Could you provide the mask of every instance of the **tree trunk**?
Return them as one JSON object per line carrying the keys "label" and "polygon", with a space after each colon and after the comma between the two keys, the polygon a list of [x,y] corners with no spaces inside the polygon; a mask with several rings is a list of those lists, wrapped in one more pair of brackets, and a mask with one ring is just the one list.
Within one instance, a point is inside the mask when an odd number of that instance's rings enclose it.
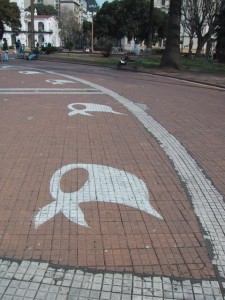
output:
{"label": "tree trunk", "polygon": [[225,0],[222,0],[220,13],[219,26],[217,33],[217,40],[216,53],[218,57],[220,63],[225,63]]}
{"label": "tree trunk", "polygon": [[150,19],[149,27],[148,38],[146,47],[150,49],[152,48],[153,36],[153,16],[154,4],[154,0],[150,0],[149,6],[150,4],[149,11],[149,21]]}
{"label": "tree trunk", "polygon": [[210,27],[208,31],[204,36],[201,33],[197,32],[198,46],[197,44],[196,55],[194,56],[198,57],[202,56],[201,55],[202,50],[206,42],[210,39],[212,34],[212,30],[210,30]]}
{"label": "tree trunk", "polygon": [[34,49],[35,47],[35,41],[34,26],[34,0],[31,0],[30,4],[31,2],[31,49]]}
{"label": "tree trunk", "polygon": [[4,25],[1,19],[0,22],[0,42],[2,40],[4,32]]}
{"label": "tree trunk", "polygon": [[207,42],[206,50],[206,54],[207,58],[210,58],[211,56],[212,42],[211,37]]}
{"label": "tree trunk", "polygon": [[194,37],[190,36],[189,46],[188,57],[191,58],[192,52],[193,42],[193,38]]}
{"label": "tree trunk", "polygon": [[197,58],[201,56],[202,53],[201,53],[206,41],[205,38],[199,37],[198,38],[198,43],[196,51],[195,57],[197,57]]}
{"label": "tree trunk", "polygon": [[181,64],[180,51],[180,33],[181,11],[181,6],[182,0],[171,0],[170,2],[169,17],[168,26],[168,30],[165,50],[163,56],[162,55],[161,66],[163,68],[170,67],[176,69],[180,69]]}

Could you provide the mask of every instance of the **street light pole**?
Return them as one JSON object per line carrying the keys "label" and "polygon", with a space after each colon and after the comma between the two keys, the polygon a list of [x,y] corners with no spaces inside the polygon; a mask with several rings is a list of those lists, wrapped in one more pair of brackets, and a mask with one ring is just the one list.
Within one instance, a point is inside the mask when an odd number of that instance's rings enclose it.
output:
{"label": "street light pole", "polygon": [[94,33],[94,23],[93,25],[94,20],[93,15],[93,10],[92,13],[92,21],[91,36],[91,51],[93,54],[94,49],[93,48],[94,41],[93,43],[94,36],[93,31]]}
{"label": "street light pole", "polygon": [[34,49],[35,45],[34,30],[34,0],[30,0],[31,2],[30,1],[31,5],[31,49]]}

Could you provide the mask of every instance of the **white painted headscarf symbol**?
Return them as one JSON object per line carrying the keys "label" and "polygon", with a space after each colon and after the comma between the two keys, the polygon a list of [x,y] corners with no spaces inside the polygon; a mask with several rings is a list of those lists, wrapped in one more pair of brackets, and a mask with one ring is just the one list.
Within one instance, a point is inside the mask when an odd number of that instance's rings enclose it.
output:
{"label": "white painted headscarf symbol", "polygon": [[54,85],[62,85],[68,83],[76,83],[76,82],[69,80],[64,80],[60,79],[60,80],[53,79],[51,80],[45,80],[46,82],[51,83]]}
{"label": "white painted headscarf symbol", "polygon": [[[72,103],[68,105],[68,107],[71,111],[67,114],[70,116],[76,115],[79,114],[89,116],[93,116],[87,112],[106,112],[111,113],[124,115],[121,113],[117,112],[113,110],[110,106],[97,104],[89,103]],[[81,105],[86,107],[83,109],[75,109],[77,108],[73,107],[77,105]]]}
{"label": "white painted headscarf symbol", "polygon": [[19,73],[27,75],[32,75],[39,74],[43,74],[41,72],[37,71],[19,71]]}
{"label": "white painted headscarf symbol", "polygon": [[[79,225],[89,227],[86,221],[82,210],[80,209],[79,204],[85,202],[97,201],[121,204],[133,207],[152,215],[160,219],[163,219],[161,215],[150,205],[148,191],[144,182],[133,174],[117,169],[111,167],[93,164],[69,164],[56,171],[53,175],[50,182],[50,192],[55,201],[43,207],[40,211],[34,218],[35,227],[37,228],[44,223],[52,218],[56,215],[61,212],[70,220]],[[60,187],[60,182],[63,175],[67,172],[79,168],[87,170],[89,174],[89,178],[81,189],[75,192],[69,193],[64,193]]]}

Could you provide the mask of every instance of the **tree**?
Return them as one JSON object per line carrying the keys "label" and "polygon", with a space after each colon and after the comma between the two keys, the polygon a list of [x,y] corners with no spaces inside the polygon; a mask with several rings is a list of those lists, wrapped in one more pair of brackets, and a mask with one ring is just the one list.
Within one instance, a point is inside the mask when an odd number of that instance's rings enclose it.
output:
{"label": "tree", "polygon": [[121,3],[122,7],[123,17],[125,28],[125,34],[128,38],[128,40],[134,39],[136,43],[144,40],[147,41],[149,38],[149,30],[150,22],[149,15],[150,7],[149,9],[150,4],[149,1],[143,0],[122,0]]}
{"label": "tree", "polygon": [[18,32],[19,31],[21,27],[20,16],[20,11],[16,3],[10,3],[9,0],[1,0],[0,19],[0,40],[2,39],[5,29],[5,25],[11,27],[12,31]]}
{"label": "tree", "polygon": [[144,41],[146,45],[150,47],[154,41],[154,37],[157,36],[160,38],[165,38],[165,29],[167,22],[167,14],[158,8],[154,8],[154,0],[115,0],[109,3],[108,1],[105,2],[97,14],[94,20],[94,24],[95,36],[99,38],[108,38],[112,39],[117,42],[117,46],[120,46],[119,41],[125,36],[130,40],[134,39],[136,43]]}
{"label": "tree", "polygon": [[181,11],[181,6],[182,0],[171,0],[170,3],[169,12],[168,29],[166,43],[165,50],[162,57],[161,62],[161,67],[163,68],[167,67],[171,67],[175,69],[180,69],[181,62],[180,55],[180,33]]}
{"label": "tree", "polygon": [[68,44],[69,41],[70,46],[72,41],[73,45],[77,42],[76,41],[77,36],[79,36],[80,32],[80,27],[78,19],[76,16],[77,14],[73,11],[69,9],[66,7],[65,7],[61,9],[61,11],[59,19],[59,25],[58,25],[60,29],[59,35],[62,41],[64,41],[64,45]]}
{"label": "tree", "polygon": [[140,40],[145,42],[147,48],[151,48],[153,44],[159,41],[157,40],[164,39],[166,35],[166,31],[168,20],[168,16],[165,12],[158,8],[153,8],[153,13],[151,18],[150,20],[149,7],[149,3],[147,3],[146,8],[144,11],[144,13],[141,18],[142,19],[140,23],[139,24],[139,28],[136,35],[136,38]]}
{"label": "tree", "polygon": [[211,39],[212,35],[216,32],[218,21],[218,17],[221,5],[221,0],[183,0],[184,3],[183,8],[183,15],[186,19],[186,25],[188,22],[193,34],[195,31],[197,37],[198,43],[196,52],[196,56],[200,55],[203,47],[208,41],[208,46],[207,48],[209,52],[211,45]]}
{"label": "tree", "polygon": [[[154,8],[153,12],[153,45],[155,41],[157,41],[156,42],[160,39],[164,39],[166,36],[168,20],[168,14],[160,9],[158,8]],[[154,40],[154,39],[155,38],[157,40]]]}
{"label": "tree", "polygon": [[196,35],[196,24],[194,16],[194,4],[195,0],[183,0],[182,5],[182,14],[181,23],[183,27],[184,31],[189,37],[189,43],[188,56],[191,57],[193,44],[193,39]]}
{"label": "tree", "polygon": [[[196,5],[195,13],[196,27],[196,33],[198,40],[198,44],[196,52],[196,56],[199,56],[205,43],[209,40],[211,40],[211,36],[215,33],[217,24],[217,19],[219,12],[221,4],[221,0],[199,0],[198,5]],[[208,29],[206,32],[206,24]]]}
{"label": "tree", "polygon": [[103,37],[111,39],[113,39],[117,44],[119,46],[120,41],[125,35],[125,29],[123,11],[121,6],[121,2],[117,0],[112,1],[114,2],[109,3],[108,1],[104,2],[103,6],[101,8],[97,13],[94,19],[94,28],[95,36],[99,38],[103,38]]}
{"label": "tree", "polygon": [[221,6],[220,15],[219,15],[217,33],[217,45],[216,50],[219,61],[224,63],[225,61],[225,0],[223,0]]}
{"label": "tree", "polygon": [[[34,8],[36,8],[38,16],[39,15],[57,15],[57,10],[53,7],[55,6],[40,4],[42,3],[39,3],[34,5]],[[30,6],[25,10],[31,12],[31,8]]]}
{"label": "tree", "polygon": [[147,48],[152,48],[153,38],[153,18],[154,4],[154,0],[149,0],[150,4],[149,2],[149,18],[148,31],[148,35],[146,39],[146,44]]}
{"label": "tree", "polygon": [[83,21],[82,32],[82,45],[86,46],[89,45],[91,33],[92,27],[92,23],[86,20]]}

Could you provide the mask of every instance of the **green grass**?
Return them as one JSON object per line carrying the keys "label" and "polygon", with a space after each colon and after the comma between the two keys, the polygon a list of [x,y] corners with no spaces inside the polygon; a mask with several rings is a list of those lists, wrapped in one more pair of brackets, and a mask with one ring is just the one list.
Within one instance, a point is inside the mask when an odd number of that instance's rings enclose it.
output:
{"label": "green grass", "polygon": [[193,59],[184,59],[183,57],[182,62],[182,69],[186,70],[197,71],[203,73],[219,73],[224,74],[225,72],[225,64],[219,63],[210,59],[203,58]]}
{"label": "green grass", "polygon": [[[116,55],[110,55],[109,57],[105,57],[101,54],[77,53],[61,53],[59,54],[43,55],[42,54],[40,58],[52,60],[52,59],[56,59],[60,61],[77,62],[84,63],[97,64],[103,66],[116,67],[118,61],[124,57],[122,54]],[[210,59],[203,58],[193,59],[182,58],[181,70],[195,72],[206,73],[221,74],[225,74],[225,64],[219,63]],[[160,68],[160,64],[161,58],[160,56],[153,55],[151,56],[132,56],[133,59],[137,58],[141,58],[142,62],[142,67],[149,69],[153,68],[157,69]]]}

